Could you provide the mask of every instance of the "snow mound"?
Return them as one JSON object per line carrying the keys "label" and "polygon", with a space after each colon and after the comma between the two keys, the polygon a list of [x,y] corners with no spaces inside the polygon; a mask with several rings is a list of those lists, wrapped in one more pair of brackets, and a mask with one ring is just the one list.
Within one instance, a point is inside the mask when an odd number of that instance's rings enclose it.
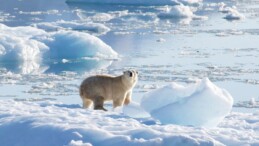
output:
{"label": "snow mound", "polygon": [[125,5],[173,5],[178,4],[174,1],[170,0],[66,0],[67,3],[84,3],[101,4],[114,4],[118,5],[116,4]]}
{"label": "snow mound", "polygon": [[233,99],[231,95],[225,90],[218,87],[212,83],[209,79],[205,78],[197,83],[186,87],[175,83],[173,83],[162,88],[157,89],[146,94],[144,96],[141,102],[141,106],[154,118],[160,120],[160,122],[166,124],[170,123],[182,125],[188,125],[208,127],[212,127],[217,126],[219,122],[223,120],[226,115],[228,115],[232,108],[233,103]]}
{"label": "snow mound", "polygon": [[32,26],[49,31],[64,30],[64,29],[67,30],[85,30],[99,34],[106,34],[109,30],[110,32],[110,28],[109,28],[103,24],[97,23],[91,23],[81,22],[69,21],[65,21],[61,20],[63,21],[51,22],[45,22],[34,24]]}
{"label": "snow mound", "polygon": [[64,59],[88,57],[111,58],[117,58],[118,54],[109,46],[103,42],[103,41],[96,37],[86,33],[74,31],[60,31],[49,33],[43,30],[29,26],[25,27],[10,27],[0,24],[0,60],[3,61],[10,61],[10,60],[19,62],[30,61],[37,61],[50,58],[53,59]]}

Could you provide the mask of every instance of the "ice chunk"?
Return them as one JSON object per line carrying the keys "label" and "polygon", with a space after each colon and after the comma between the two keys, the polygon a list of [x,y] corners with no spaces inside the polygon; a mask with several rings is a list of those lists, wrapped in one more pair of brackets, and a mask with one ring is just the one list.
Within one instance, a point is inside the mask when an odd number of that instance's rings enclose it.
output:
{"label": "ice chunk", "polygon": [[182,125],[188,125],[210,127],[218,126],[217,125],[231,111],[233,103],[233,99],[231,95],[225,90],[218,87],[212,83],[209,79],[205,78],[197,83],[186,87],[173,83],[162,88],[157,89],[146,94],[144,96],[141,102],[141,106],[147,111],[149,112],[151,116],[157,119],[162,123],[166,124],[170,123]]}
{"label": "ice chunk", "polygon": [[62,58],[71,59],[87,57],[91,57],[110,58],[116,58],[117,54],[113,49],[98,38],[89,34],[80,32],[70,31],[61,31],[53,33],[50,35],[51,39],[52,40],[44,42],[52,49],[46,53],[44,57],[57,58]]}
{"label": "ice chunk", "polygon": [[165,12],[159,14],[159,17],[165,17],[168,18],[166,17],[170,18],[168,17],[177,18],[184,18],[193,17],[194,15],[192,11],[189,6],[185,6],[181,4],[182,5],[177,5],[172,7],[166,6]]}
{"label": "ice chunk", "polygon": [[237,9],[235,8],[237,7],[231,7],[233,8],[227,7],[225,8],[224,9],[223,7],[222,12],[227,13],[227,14],[224,18],[228,20],[238,20],[246,18],[245,17],[243,14],[239,13]]}
{"label": "ice chunk", "polygon": [[38,59],[42,57],[41,56],[40,52],[44,52],[48,50],[48,48],[45,44],[34,39],[31,35],[38,36],[36,35],[41,35],[45,34],[45,32],[31,27],[18,27],[14,28],[8,27],[2,24],[0,24],[0,61],[4,61],[9,60],[15,61],[34,60],[40,60]]}
{"label": "ice chunk", "polygon": [[81,141],[80,140],[78,141],[71,140],[71,141],[68,146],[92,146],[92,144],[88,143],[84,143]]}
{"label": "ice chunk", "polygon": [[117,58],[118,54],[109,46],[102,41],[98,38],[89,34],[83,32],[71,31],[60,31],[49,33],[43,30],[32,27],[10,27],[0,24],[0,60],[3,61],[10,61],[10,60],[19,62],[28,61],[37,61],[48,58],[57,59],[61,59],[66,58],[66,59],[87,57],[110,58]]}
{"label": "ice chunk", "polygon": [[207,19],[207,17],[205,16],[198,16],[193,13],[193,12],[197,11],[188,6],[182,5],[184,4],[178,4],[180,5],[172,6],[166,6],[164,10],[164,12],[159,13],[158,16],[160,18],[167,19],[171,18],[180,19],[184,18],[187,19],[185,18],[196,19],[201,19],[199,20]]}

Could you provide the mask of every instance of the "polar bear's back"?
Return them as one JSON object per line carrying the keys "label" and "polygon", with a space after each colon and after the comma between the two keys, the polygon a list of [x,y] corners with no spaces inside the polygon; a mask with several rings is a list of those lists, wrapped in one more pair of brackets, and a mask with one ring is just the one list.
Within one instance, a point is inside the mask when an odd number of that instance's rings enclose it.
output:
{"label": "polar bear's back", "polygon": [[110,98],[111,98],[112,95],[111,95],[114,82],[116,82],[116,78],[112,76],[104,75],[97,75],[85,79],[82,83],[80,87],[80,95],[82,98],[86,98],[93,99],[94,97],[99,96],[106,98],[106,100]]}

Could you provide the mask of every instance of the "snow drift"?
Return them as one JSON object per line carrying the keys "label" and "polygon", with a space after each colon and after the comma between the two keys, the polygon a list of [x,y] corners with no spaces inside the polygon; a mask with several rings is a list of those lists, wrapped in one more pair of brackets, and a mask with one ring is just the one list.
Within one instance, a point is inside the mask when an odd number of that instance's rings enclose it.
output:
{"label": "snow drift", "polygon": [[190,125],[197,126],[212,127],[217,126],[218,123],[223,120],[226,115],[228,115],[232,108],[233,103],[233,99],[231,95],[225,90],[218,87],[212,83],[209,79],[205,78],[196,84],[189,86],[184,87],[184,86],[174,83],[171,84],[159,89],[157,89],[146,94],[144,96],[141,102],[141,106],[154,118],[160,120],[160,122],[166,124],[170,123],[182,125]]}
{"label": "snow drift", "polygon": [[109,46],[103,42],[103,41],[96,37],[86,33],[74,31],[58,31],[50,33],[43,30],[32,27],[10,27],[0,24],[0,61],[16,61],[21,62],[31,60],[39,60],[51,58],[52,59],[73,59],[85,57],[111,58],[117,58],[118,54]]}

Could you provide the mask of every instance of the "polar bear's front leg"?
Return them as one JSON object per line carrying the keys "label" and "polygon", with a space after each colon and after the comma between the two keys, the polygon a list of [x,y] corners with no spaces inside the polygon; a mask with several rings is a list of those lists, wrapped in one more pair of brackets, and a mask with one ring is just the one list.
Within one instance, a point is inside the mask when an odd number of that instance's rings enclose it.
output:
{"label": "polar bear's front leg", "polygon": [[131,101],[131,99],[132,91],[128,91],[130,92],[127,92],[126,97],[124,101],[124,105],[128,105]]}
{"label": "polar bear's front leg", "polygon": [[119,106],[122,106],[125,100],[126,96],[126,94],[125,94],[119,98],[114,99],[113,102],[113,107],[114,109]]}

